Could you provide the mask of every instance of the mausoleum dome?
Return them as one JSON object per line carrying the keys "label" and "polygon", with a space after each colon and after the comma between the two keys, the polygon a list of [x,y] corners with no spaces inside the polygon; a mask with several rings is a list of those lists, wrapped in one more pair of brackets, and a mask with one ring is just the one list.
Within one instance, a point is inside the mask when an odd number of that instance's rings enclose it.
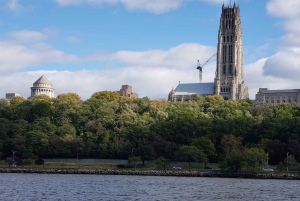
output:
{"label": "mausoleum dome", "polygon": [[50,97],[50,98],[54,98],[54,88],[52,88],[52,84],[50,82],[46,77],[42,75],[40,78],[33,83],[33,87],[31,87],[31,94],[30,99],[34,97],[36,95],[44,94]]}

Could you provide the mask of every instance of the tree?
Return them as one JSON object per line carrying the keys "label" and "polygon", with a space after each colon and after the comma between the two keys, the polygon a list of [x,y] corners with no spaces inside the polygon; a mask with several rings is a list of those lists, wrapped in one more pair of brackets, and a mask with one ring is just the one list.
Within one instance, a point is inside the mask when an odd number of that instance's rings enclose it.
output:
{"label": "tree", "polygon": [[166,170],[166,166],[171,162],[163,157],[159,157],[155,162],[156,162],[156,166],[157,168],[160,167],[164,170]]}
{"label": "tree", "polygon": [[213,143],[212,142],[209,138],[203,136],[198,138],[197,138],[193,141],[192,145],[196,147],[204,153],[206,157],[204,160],[204,166],[205,168],[208,161],[209,163],[208,157],[213,155],[214,154],[216,150]]}
{"label": "tree", "polygon": [[295,156],[289,155],[288,156],[284,161],[284,162],[286,165],[287,167],[288,165],[288,169],[292,169],[293,166],[297,166],[298,164],[294,157]]}
{"label": "tree", "polygon": [[267,163],[268,157],[264,150],[256,148],[248,148],[250,149],[245,149],[244,154],[245,152],[245,158],[248,163],[248,165],[252,166],[252,170],[254,173],[254,170],[258,167],[262,165],[266,165]]}
{"label": "tree", "polygon": [[227,154],[221,163],[220,168],[224,170],[227,170],[225,169],[232,171],[236,173],[242,169],[242,167],[246,166],[246,161],[244,153],[243,153],[239,151],[232,151]]}
{"label": "tree", "polygon": [[205,99],[206,102],[211,103],[220,103],[224,102],[224,100],[222,96],[220,95],[209,95],[211,96],[206,96]]}
{"label": "tree", "polygon": [[226,154],[230,154],[228,153],[235,151],[240,151],[242,148],[242,142],[243,138],[239,137],[236,137],[230,134],[231,135],[224,135],[221,141],[221,145],[224,153]]}
{"label": "tree", "polygon": [[54,100],[54,98],[50,98],[48,95],[44,94],[38,94],[40,95],[35,95],[32,100],[33,101],[42,101],[46,102],[50,104],[52,104]]}
{"label": "tree", "polygon": [[114,101],[115,102],[119,101],[120,97],[121,97],[119,93],[115,92],[107,91],[99,91],[101,92],[96,92],[90,97],[92,98],[96,98],[96,99],[108,102]]}
{"label": "tree", "polygon": [[155,158],[155,153],[153,147],[150,145],[140,145],[137,149],[135,153],[135,155],[139,156],[141,159],[144,167],[145,161],[146,160],[151,160]]}
{"label": "tree", "polygon": [[3,98],[1,99],[0,100],[0,109],[6,107],[10,106],[10,101],[7,99]]}
{"label": "tree", "polygon": [[10,100],[10,104],[11,106],[15,106],[21,103],[26,100],[24,97],[20,96],[16,96],[11,99]]}
{"label": "tree", "polygon": [[128,162],[129,164],[133,164],[135,169],[136,169],[137,163],[143,160],[138,156],[139,157],[133,156],[128,158]]}
{"label": "tree", "polygon": [[181,146],[177,152],[176,152],[174,156],[176,161],[184,161],[189,162],[189,167],[190,169],[190,164],[193,160],[195,162],[202,161],[206,158],[205,154],[200,150],[197,147],[193,146]]}

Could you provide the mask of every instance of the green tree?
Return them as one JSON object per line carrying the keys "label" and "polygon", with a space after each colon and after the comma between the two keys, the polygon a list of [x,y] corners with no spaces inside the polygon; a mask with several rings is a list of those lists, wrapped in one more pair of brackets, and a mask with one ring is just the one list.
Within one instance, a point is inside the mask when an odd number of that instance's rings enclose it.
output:
{"label": "green tree", "polygon": [[252,166],[252,170],[254,173],[254,170],[258,168],[258,167],[262,165],[266,165],[267,163],[268,157],[264,150],[256,148],[248,148],[250,149],[245,149],[244,154],[245,152],[245,158],[248,163],[248,165]]}
{"label": "green tree", "polygon": [[11,99],[10,100],[10,105],[12,106],[16,106],[26,100],[24,97],[20,96],[16,96]]}
{"label": "green tree", "polygon": [[120,94],[116,92],[108,91],[99,91],[101,92],[96,92],[90,97],[92,98],[96,98],[96,99],[104,101],[109,102],[113,101],[116,102],[120,100]]}
{"label": "green tree", "polygon": [[137,149],[135,153],[134,154],[140,157],[142,161],[144,167],[145,163],[145,160],[150,160],[155,159],[156,156],[153,148],[151,145],[140,145]]}
{"label": "green tree", "polygon": [[176,152],[174,156],[175,160],[180,161],[184,161],[189,162],[189,167],[190,169],[190,164],[192,161],[196,162],[205,160],[206,157],[204,153],[196,147],[194,146],[181,146],[177,152]]}
{"label": "green tree", "polygon": [[49,142],[49,138],[48,135],[40,131],[31,131],[26,133],[26,139],[25,137],[26,143],[26,150],[35,154],[39,156],[45,155],[48,147]]}
{"label": "green tree", "polygon": [[196,138],[192,143],[192,145],[196,147],[204,153],[206,157],[203,162],[204,162],[204,166],[206,169],[206,165],[209,161],[209,156],[210,156],[214,155],[216,150],[213,143],[212,142],[209,138],[202,136],[203,137]]}
{"label": "green tree", "polygon": [[8,100],[9,99],[4,98],[0,99],[0,109],[6,107],[10,106],[10,101]]}
{"label": "green tree", "polygon": [[243,138],[239,137],[234,137],[236,136],[229,134],[231,135],[224,135],[221,141],[221,144],[224,154],[229,154],[230,152],[237,151],[241,151],[242,149],[242,142]]}
{"label": "green tree", "polygon": [[232,171],[236,173],[242,169],[242,167],[245,167],[247,163],[246,162],[246,158],[244,153],[239,151],[233,151],[226,154],[226,155],[222,162],[221,161],[220,168],[223,170],[228,170]]}

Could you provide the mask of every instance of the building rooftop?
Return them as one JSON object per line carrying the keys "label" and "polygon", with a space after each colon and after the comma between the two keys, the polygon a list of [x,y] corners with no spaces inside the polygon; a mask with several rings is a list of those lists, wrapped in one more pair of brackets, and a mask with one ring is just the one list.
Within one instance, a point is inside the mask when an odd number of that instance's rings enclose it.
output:
{"label": "building rooftop", "polygon": [[33,83],[36,84],[47,84],[51,85],[50,81],[48,79],[42,75],[38,80]]}
{"label": "building rooftop", "polygon": [[182,84],[179,84],[174,91],[176,95],[190,95],[194,94],[207,95],[213,95],[214,93],[214,83],[186,83]]}
{"label": "building rooftop", "polygon": [[262,89],[261,90],[262,92],[266,94],[270,94],[281,93],[299,93],[300,91],[300,89],[288,89],[276,90]]}

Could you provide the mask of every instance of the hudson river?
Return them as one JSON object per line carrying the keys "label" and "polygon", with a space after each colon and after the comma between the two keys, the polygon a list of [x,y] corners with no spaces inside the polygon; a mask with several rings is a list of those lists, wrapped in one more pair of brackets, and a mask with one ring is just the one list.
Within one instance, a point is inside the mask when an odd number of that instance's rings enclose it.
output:
{"label": "hudson river", "polygon": [[300,181],[276,180],[233,179],[211,178],[164,177],[142,176],[119,176],[97,175],[78,175],[56,174],[20,174],[14,173],[8,174],[4,173],[0,175],[0,200],[5,201],[12,201],[16,200],[25,201],[30,200],[34,201],[39,200],[87,200],[112,201],[117,200],[132,201],[181,200],[179,201],[202,200],[247,200],[251,201],[262,200],[300,200]]}

